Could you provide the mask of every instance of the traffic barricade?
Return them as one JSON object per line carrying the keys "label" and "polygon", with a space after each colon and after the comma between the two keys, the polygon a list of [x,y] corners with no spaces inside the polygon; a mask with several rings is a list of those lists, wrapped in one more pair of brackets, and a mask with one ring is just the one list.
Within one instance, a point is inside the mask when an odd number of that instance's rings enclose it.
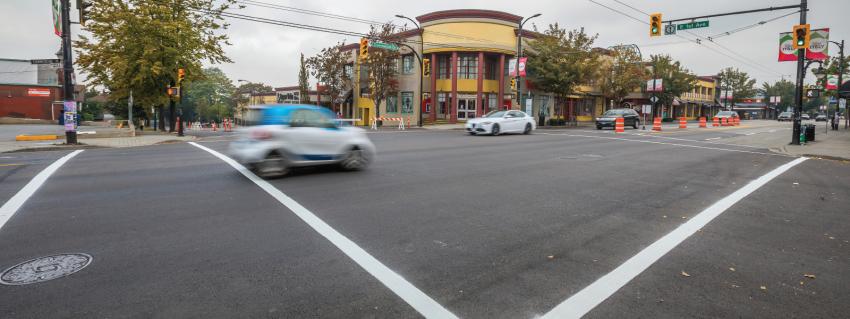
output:
{"label": "traffic barricade", "polygon": [[618,117],[615,121],[615,133],[623,133],[625,132],[624,127],[624,118],[622,117]]}

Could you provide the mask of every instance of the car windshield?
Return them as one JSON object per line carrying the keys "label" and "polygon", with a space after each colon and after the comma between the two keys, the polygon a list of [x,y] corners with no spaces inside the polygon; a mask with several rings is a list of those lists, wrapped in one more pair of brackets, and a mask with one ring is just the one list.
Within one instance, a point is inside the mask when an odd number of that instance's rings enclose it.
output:
{"label": "car windshield", "polygon": [[717,114],[719,116],[728,116],[733,114],[733,112],[729,111],[722,111]]}
{"label": "car windshield", "polygon": [[626,110],[622,109],[614,109],[616,110],[611,110],[607,111],[602,115],[604,116],[620,116],[625,114],[626,112]]}
{"label": "car windshield", "polygon": [[781,116],[790,116],[793,114],[790,112],[784,112],[779,115]]}
{"label": "car windshield", "polygon": [[484,116],[486,118],[499,118],[504,117],[507,112],[505,111],[493,111]]}

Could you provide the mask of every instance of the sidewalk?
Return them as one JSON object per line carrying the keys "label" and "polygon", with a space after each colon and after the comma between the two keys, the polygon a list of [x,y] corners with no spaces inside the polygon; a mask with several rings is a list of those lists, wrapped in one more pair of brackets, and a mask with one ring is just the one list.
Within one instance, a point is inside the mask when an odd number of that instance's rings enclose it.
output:
{"label": "sidewalk", "polygon": [[796,156],[803,156],[817,158],[821,158],[850,161],[850,131],[842,127],[835,131],[831,130],[825,133],[823,123],[817,123],[815,134],[815,141],[802,145],[790,145],[791,137],[791,132],[790,128],[785,128],[775,133],[767,134],[757,134],[750,136],[740,136],[724,139],[724,143],[746,145],[766,148],[773,152]]}
{"label": "sidewalk", "polygon": [[40,150],[75,149],[96,147],[115,148],[146,146],[177,141],[191,141],[197,138],[193,136],[178,137],[174,135],[164,135],[145,135],[133,137],[116,137],[83,139],[78,139],[79,145],[64,145],[64,140],[24,142],[16,142],[0,141],[0,153],[20,151]]}

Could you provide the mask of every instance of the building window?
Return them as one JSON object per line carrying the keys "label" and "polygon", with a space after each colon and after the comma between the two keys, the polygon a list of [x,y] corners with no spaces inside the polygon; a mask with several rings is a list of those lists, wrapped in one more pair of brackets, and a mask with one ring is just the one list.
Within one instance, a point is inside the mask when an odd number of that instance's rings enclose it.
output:
{"label": "building window", "polygon": [[478,65],[478,59],[477,55],[466,54],[458,55],[458,79],[477,79]]}
{"label": "building window", "polygon": [[437,67],[438,79],[450,79],[451,75],[449,71],[451,63],[451,56],[442,55],[437,57]]}
{"label": "building window", "polygon": [[439,113],[442,114],[447,114],[448,112],[448,105],[447,100],[448,93],[440,92],[442,93],[438,93],[438,101]]}
{"label": "building window", "polygon": [[394,94],[390,95],[388,95],[386,99],[386,113],[397,113],[398,111],[398,96]]}
{"label": "building window", "polygon": [[401,99],[402,113],[413,113],[413,92],[402,92],[401,95]]}
{"label": "building window", "polygon": [[411,74],[413,73],[414,65],[414,56],[412,55],[404,55],[402,58],[402,74]]}
{"label": "building window", "polygon": [[507,78],[511,77],[510,74],[510,63],[508,62],[510,58],[511,57],[506,56],[505,58],[504,69],[504,77]]}
{"label": "building window", "polygon": [[344,67],[344,73],[348,79],[353,79],[353,64],[346,64]]}
{"label": "building window", "polygon": [[484,77],[487,80],[496,80],[498,75],[497,73],[499,69],[497,67],[498,61],[494,59],[485,59],[486,62],[484,70],[485,74]]}

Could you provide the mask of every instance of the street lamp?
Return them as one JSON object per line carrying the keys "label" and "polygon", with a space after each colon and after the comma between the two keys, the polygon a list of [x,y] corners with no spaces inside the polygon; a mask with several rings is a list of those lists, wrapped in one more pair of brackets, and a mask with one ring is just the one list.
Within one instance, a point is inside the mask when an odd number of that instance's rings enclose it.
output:
{"label": "street lamp", "polygon": [[[837,91],[836,89],[837,100],[839,104],[842,97],[841,88],[842,83],[843,85],[844,64],[844,39],[840,43],[835,41],[828,41],[828,43],[833,43],[839,47],[838,86]],[[845,129],[847,129],[850,124],[850,116],[845,115],[846,119],[845,122]],[[840,112],[840,106],[836,104],[836,113]],[[837,129],[837,123],[835,127]]]}
{"label": "street lamp", "polygon": [[516,72],[517,94],[517,101],[521,110],[523,106],[522,103],[521,84],[521,80],[519,72],[519,61],[522,56],[522,32],[524,24],[531,19],[541,16],[541,14],[537,13],[525,19],[520,23],[518,31],[517,46],[517,68]]}
{"label": "street lamp", "polygon": [[[395,17],[408,20],[416,26],[419,31],[420,37],[420,55],[419,60],[420,64],[419,85],[419,104],[418,119],[419,127],[423,127],[423,98],[424,94],[423,90],[424,74],[424,65],[423,61],[424,57],[424,31],[421,27],[417,22],[410,18],[400,14],[396,14]],[[434,88],[430,88],[432,92],[435,91]]]}

